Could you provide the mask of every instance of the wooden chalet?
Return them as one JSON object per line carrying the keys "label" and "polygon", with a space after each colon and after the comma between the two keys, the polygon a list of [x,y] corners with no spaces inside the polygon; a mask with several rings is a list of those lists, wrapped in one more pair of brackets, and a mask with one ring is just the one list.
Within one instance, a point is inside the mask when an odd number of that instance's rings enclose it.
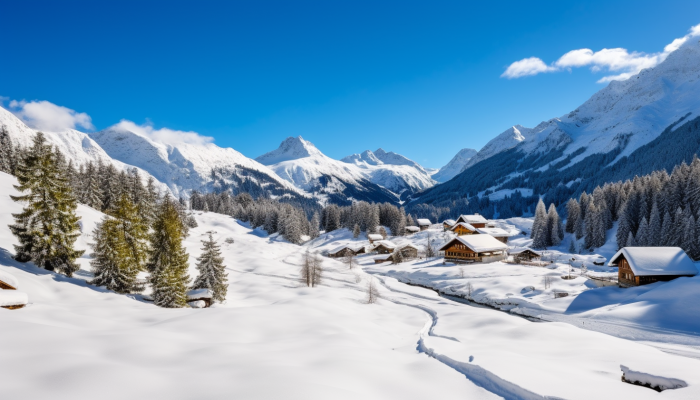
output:
{"label": "wooden chalet", "polygon": [[349,255],[356,255],[365,253],[365,247],[361,245],[344,245],[333,249],[328,253],[328,257],[335,258],[345,257]]}
{"label": "wooden chalet", "polygon": [[372,251],[377,253],[380,254],[391,254],[397,246],[392,242],[387,240],[380,240],[382,241],[377,241],[372,248]]}
{"label": "wooden chalet", "polygon": [[487,234],[491,236],[504,243],[508,243],[509,233],[502,229],[494,227],[486,227],[484,228],[477,228],[477,232],[480,234]]}
{"label": "wooden chalet", "polygon": [[419,227],[415,226],[406,226],[405,229],[406,234],[409,235],[420,232],[421,230]]}
{"label": "wooden chalet", "polygon": [[643,285],[661,281],[669,281],[679,277],[689,277],[697,275],[698,271],[694,263],[680,247],[624,247],[614,255],[608,265],[618,267],[618,287],[630,287]]}
{"label": "wooden chalet", "polygon": [[416,221],[421,231],[427,230],[431,225],[432,224],[430,220],[429,219],[421,218],[422,219],[417,219]]}
{"label": "wooden chalet", "polygon": [[456,221],[451,219],[446,219],[448,220],[443,221],[442,226],[443,224],[444,231],[451,230],[452,228],[456,223]]}
{"label": "wooden chalet", "polygon": [[371,244],[372,244],[376,241],[380,241],[385,239],[384,238],[381,234],[368,234],[367,237],[370,243]]}
{"label": "wooden chalet", "polygon": [[477,228],[476,228],[470,224],[463,222],[457,222],[451,229],[453,232],[459,236],[467,235],[478,234]]}
{"label": "wooden chalet", "polygon": [[462,222],[470,225],[476,228],[483,228],[487,226],[488,221],[482,216],[478,214],[471,215],[462,215],[456,220],[456,224]]}
{"label": "wooden chalet", "polygon": [[525,247],[520,247],[522,248],[509,249],[507,254],[511,255],[516,262],[525,261],[535,261],[540,260],[541,254],[529,248]]}
{"label": "wooden chalet", "polygon": [[480,234],[455,237],[438,250],[444,253],[445,261],[464,262],[493,262],[503,260],[507,257],[507,253],[508,246],[490,235]]}

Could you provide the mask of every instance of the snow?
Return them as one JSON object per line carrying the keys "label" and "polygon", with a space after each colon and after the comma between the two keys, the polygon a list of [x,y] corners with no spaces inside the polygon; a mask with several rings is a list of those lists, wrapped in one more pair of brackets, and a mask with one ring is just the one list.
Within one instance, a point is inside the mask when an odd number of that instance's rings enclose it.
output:
{"label": "snow", "polygon": [[[506,250],[509,249],[507,245],[494,238],[493,236],[485,234],[474,234],[470,235],[459,236],[453,239],[463,244],[475,252],[482,252]],[[441,250],[447,246],[447,244],[440,249]]]}
{"label": "snow", "polygon": [[15,290],[4,290],[0,289],[0,307],[9,306],[24,305],[28,304],[28,297],[26,293]]}
{"label": "snow", "polygon": [[380,234],[368,234],[367,236],[369,240],[376,241],[380,241],[384,239],[382,235]]}
{"label": "snow", "polygon": [[429,226],[432,224],[430,220],[428,219],[424,219],[420,218],[415,221],[417,222],[419,226]]}
{"label": "snow", "polygon": [[[464,267],[467,278],[460,278],[458,268],[433,260],[418,259],[400,264],[374,265],[375,254],[357,256],[360,266],[351,270],[339,260],[323,258],[325,283],[312,289],[299,284],[299,271],[305,250],[322,251],[345,244],[367,244],[346,228],[326,233],[301,247],[266,236],[229,217],[212,213],[196,214],[197,224],[184,243],[190,255],[190,276],[196,275],[195,261],[207,231],[216,231],[229,276],[228,301],[206,310],[158,308],[140,295],[121,295],[85,284],[92,276],[84,261],[73,279],[11,260],[13,238],[7,227],[19,206],[9,199],[14,179],[0,173],[0,271],[14,275],[33,303],[20,310],[0,310],[0,343],[12,343],[0,352],[0,374],[3,378],[3,396],[14,399],[139,398],[145,396],[179,399],[194,398],[419,399],[435,397],[481,399],[561,398],[572,399],[609,398],[696,398],[700,396],[700,361],[629,340],[584,329],[570,321],[537,323],[500,311],[454,301],[431,290],[402,283],[398,279],[455,288],[456,296],[469,281],[480,295],[513,294],[501,297],[515,301],[527,297],[518,290],[533,285],[532,298],[542,297],[544,307],[556,308],[557,301],[569,304],[580,295],[544,301],[539,277],[559,270],[496,263]],[[677,301],[688,301],[691,307],[674,311],[676,304],[661,307],[669,320],[686,311],[684,323],[696,325],[699,299],[684,297],[699,292],[700,277],[680,279],[629,293],[635,296],[652,295],[664,286],[683,283],[663,293],[684,293]],[[628,365],[647,374],[686,381],[688,387],[659,393],[620,381],[620,365]],[[429,238],[441,241],[449,240],[451,233],[431,229],[394,240],[422,247]],[[366,287],[372,275],[381,297],[376,304],[366,304]],[[81,206],[78,211],[86,228],[101,217],[97,211]],[[553,288],[583,289],[582,278],[570,281],[558,280]],[[639,303],[662,306],[667,301],[652,297]],[[657,320],[661,315],[647,314],[640,305],[637,316]],[[89,242],[88,229],[83,229],[78,248]],[[586,289],[593,294],[617,288]],[[501,228],[508,223],[495,221]],[[235,239],[230,245],[223,238]]]}
{"label": "snow", "polygon": [[10,274],[6,272],[0,271],[0,281],[1,281],[9,285],[14,287],[15,289],[18,288],[19,284],[18,280],[13,276]]}
{"label": "snow", "polygon": [[517,188],[515,189],[501,189],[494,192],[488,195],[488,197],[491,201],[495,201],[502,200],[507,196],[512,196],[516,191],[520,192],[523,197],[528,197],[533,195],[533,190],[528,188]]}
{"label": "snow", "polygon": [[186,303],[192,308],[205,308],[206,306],[206,302],[203,300],[195,300],[197,301],[193,301]]}
{"label": "snow", "polygon": [[502,229],[498,228],[492,228],[486,227],[488,228],[477,228],[476,231],[481,234],[484,234],[489,235],[493,237],[509,237],[510,233]]}
{"label": "snow", "polygon": [[213,292],[209,289],[195,289],[187,292],[187,295],[188,299],[193,299],[212,298],[213,296]]}
{"label": "snow", "polygon": [[432,178],[441,183],[449,180],[463,171],[468,161],[477,154],[476,150],[468,148],[460,150],[448,163],[433,174]]}
{"label": "snow", "polygon": [[660,390],[675,389],[687,387],[687,382],[678,379],[668,378],[631,370],[622,364],[620,367],[623,372],[625,380],[626,380],[632,383],[639,383],[643,385],[649,385],[653,388],[659,388]]}
{"label": "snow", "polygon": [[694,263],[680,247],[626,247],[619,250],[611,259],[609,266],[616,266],[619,261],[619,257],[624,256],[636,276],[675,275],[696,275],[698,272]]}
{"label": "snow", "polygon": [[482,216],[478,214],[474,214],[470,215],[460,215],[460,217],[456,220],[458,221],[462,221],[470,224],[479,223],[487,223],[488,221]]}

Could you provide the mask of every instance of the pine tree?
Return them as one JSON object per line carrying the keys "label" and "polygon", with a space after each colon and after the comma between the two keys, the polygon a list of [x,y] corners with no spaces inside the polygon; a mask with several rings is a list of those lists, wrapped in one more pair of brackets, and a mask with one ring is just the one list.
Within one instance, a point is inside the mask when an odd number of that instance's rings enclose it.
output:
{"label": "pine tree", "polygon": [[649,226],[646,217],[642,217],[642,220],[637,231],[635,238],[638,246],[643,247],[650,246],[650,235]]}
{"label": "pine tree", "polygon": [[562,224],[555,206],[551,203],[548,211],[547,218],[547,227],[548,235],[547,242],[548,246],[558,246],[561,242],[564,234]]}
{"label": "pine tree", "polygon": [[384,226],[381,226],[378,233],[382,236],[383,239],[386,239],[388,235],[388,234]]}
{"label": "pine tree", "polygon": [[566,207],[567,211],[566,230],[567,233],[574,233],[577,220],[580,218],[580,208],[578,202],[572,198],[567,203]]}
{"label": "pine tree", "polygon": [[73,246],[79,234],[79,218],[76,214],[77,203],[68,182],[57,165],[56,154],[47,143],[43,135],[40,131],[35,137],[32,147],[17,169],[17,179],[19,184],[14,187],[23,195],[11,197],[14,201],[24,203],[25,207],[21,213],[13,215],[15,223],[9,227],[19,241],[20,245],[15,245],[16,259],[21,262],[33,261],[38,267],[63,273],[70,276],[80,268],[75,261],[84,252],[75,250]]}
{"label": "pine tree", "polygon": [[576,244],[574,239],[572,238],[570,242],[569,248],[568,249],[569,253],[574,254],[576,254]]}
{"label": "pine tree", "polygon": [[673,246],[672,241],[673,243],[673,233],[672,231],[674,226],[673,219],[670,213],[667,211],[664,216],[662,223],[661,234],[659,244],[662,246]]}
{"label": "pine tree", "polygon": [[97,172],[93,163],[88,163],[83,176],[82,190],[80,194],[80,202],[97,210],[102,210],[102,195],[101,195]]}
{"label": "pine tree", "polygon": [[658,202],[654,201],[650,214],[648,233],[648,243],[647,245],[651,246],[655,245],[658,246],[658,241],[662,234],[662,222],[661,217],[658,206]]}
{"label": "pine tree", "polygon": [[532,246],[537,249],[547,248],[546,247],[548,243],[548,229],[547,224],[548,224],[546,208],[541,198],[537,205],[536,209],[535,216],[532,228],[531,237],[533,240]]}
{"label": "pine tree", "polygon": [[629,233],[628,231],[628,236],[625,245],[620,247],[632,247],[636,246],[634,237],[631,231]]}
{"label": "pine tree", "polygon": [[360,234],[360,228],[358,224],[355,224],[354,228],[353,229],[353,236],[354,238],[358,238]]}
{"label": "pine tree", "polygon": [[311,239],[315,239],[315,238],[319,237],[320,233],[319,231],[320,221],[320,217],[318,212],[314,212],[313,216],[310,222],[310,228],[309,235]]}
{"label": "pine tree", "polygon": [[153,231],[149,237],[150,247],[148,254],[147,270],[151,273],[150,282],[153,292],[152,296],[156,305],[169,308],[184,307],[187,302],[186,292],[189,279],[187,274],[188,262],[188,255],[182,245],[184,237],[183,225],[176,206],[170,198],[166,197],[159,206],[153,227]]}
{"label": "pine tree", "polygon": [[202,241],[202,255],[197,258],[197,267],[199,274],[193,285],[193,289],[210,289],[213,293],[213,300],[220,302],[224,302],[227,292],[227,275],[221,254],[220,247],[213,238],[212,232],[208,232],[208,239]]}

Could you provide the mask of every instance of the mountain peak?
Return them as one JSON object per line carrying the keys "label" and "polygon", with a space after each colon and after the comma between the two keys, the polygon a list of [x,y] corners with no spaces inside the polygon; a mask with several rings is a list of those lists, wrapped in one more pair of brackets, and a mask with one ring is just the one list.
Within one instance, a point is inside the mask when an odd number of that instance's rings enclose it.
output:
{"label": "mountain peak", "polygon": [[459,151],[450,161],[449,163],[442,167],[439,171],[432,175],[433,179],[439,182],[445,182],[451,179],[462,171],[472,157],[474,157],[477,153],[476,149],[464,148]]}
{"label": "mountain peak", "polygon": [[285,161],[309,157],[319,156],[323,154],[310,142],[304,139],[301,135],[296,137],[289,137],[283,141],[277,149],[262,155],[256,158],[257,161],[265,165],[270,165]]}

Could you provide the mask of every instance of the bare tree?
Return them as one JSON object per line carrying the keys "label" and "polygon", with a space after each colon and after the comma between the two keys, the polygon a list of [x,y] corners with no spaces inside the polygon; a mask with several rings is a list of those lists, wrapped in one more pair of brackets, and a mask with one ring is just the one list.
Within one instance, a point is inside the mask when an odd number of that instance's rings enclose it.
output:
{"label": "bare tree", "polygon": [[348,251],[343,259],[344,264],[348,265],[348,269],[353,269],[357,264],[355,259],[355,255],[352,251]]}
{"label": "bare tree", "polygon": [[323,272],[322,267],[322,260],[316,252],[312,253],[308,248],[304,256],[301,271],[301,281],[309,287],[314,287],[320,284]]}
{"label": "bare tree", "polygon": [[545,275],[543,279],[543,283],[544,283],[545,290],[551,287],[551,277],[547,275]]}
{"label": "bare tree", "polygon": [[374,277],[370,277],[367,287],[367,303],[370,304],[376,303],[380,296],[378,288],[376,284],[375,285]]}
{"label": "bare tree", "polygon": [[471,300],[472,299],[473,291],[473,287],[471,283],[469,281],[466,285],[467,299]]}
{"label": "bare tree", "polygon": [[433,248],[433,243],[432,238],[430,234],[428,234],[427,238],[426,255],[426,259],[430,259],[435,257],[436,256],[436,252],[434,246]]}
{"label": "bare tree", "polygon": [[403,262],[404,262],[404,255],[401,248],[394,250],[394,252],[392,254],[392,259],[394,264],[399,264]]}
{"label": "bare tree", "polygon": [[465,271],[464,267],[460,267],[459,270],[460,277],[463,278],[465,277]]}

